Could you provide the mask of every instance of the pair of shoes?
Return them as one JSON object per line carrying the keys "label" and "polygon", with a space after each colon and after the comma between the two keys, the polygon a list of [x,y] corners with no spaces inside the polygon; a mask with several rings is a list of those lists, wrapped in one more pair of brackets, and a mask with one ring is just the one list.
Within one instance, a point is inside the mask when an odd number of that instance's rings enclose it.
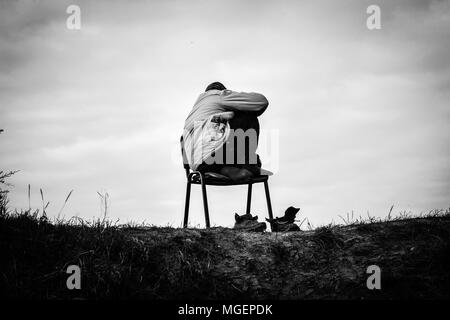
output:
{"label": "pair of shoes", "polygon": [[286,209],[285,214],[283,217],[278,217],[274,219],[267,219],[265,220],[271,224],[271,228],[273,232],[281,232],[300,231],[300,228],[294,223],[296,215],[300,209],[301,208],[297,208],[290,206],[290,207]]}
{"label": "pair of shoes", "polygon": [[264,222],[257,222],[258,216],[253,216],[250,214],[246,214],[239,216],[236,212],[235,214],[235,222],[234,229],[243,231],[256,232],[262,232],[266,230],[266,223]]}

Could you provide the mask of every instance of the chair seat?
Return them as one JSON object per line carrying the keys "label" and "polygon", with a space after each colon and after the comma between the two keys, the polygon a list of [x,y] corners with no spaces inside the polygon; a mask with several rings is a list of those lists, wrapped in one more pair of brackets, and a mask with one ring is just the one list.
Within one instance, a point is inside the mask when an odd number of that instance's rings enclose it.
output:
{"label": "chair seat", "polygon": [[[269,171],[265,170],[262,172],[266,174],[253,177],[250,181],[242,182],[236,182],[232,181],[229,177],[216,173],[212,172],[208,172],[204,173],[206,185],[219,185],[223,186],[232,185],[246,185],[250,183],[258,183],[263,182],[268,180],[269,175],[273,174]],[[198,174],[192,177],[191,182],[195,184],[201,184],[200,177]]]}

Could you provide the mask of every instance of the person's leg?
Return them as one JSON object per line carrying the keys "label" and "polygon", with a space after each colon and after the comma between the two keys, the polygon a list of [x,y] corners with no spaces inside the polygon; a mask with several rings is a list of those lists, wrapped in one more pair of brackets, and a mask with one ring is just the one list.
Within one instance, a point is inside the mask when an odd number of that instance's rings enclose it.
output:
{"label": "person's leg", "polygon": [[245,181],[249,179],[253,176],[252,172],[244,168],[240,168],[233,166],[229,166],[222,164],[209,164],[203,163],[197,167],[197,171],[198,171],[204,174],[208,172],[213,173],[218,173],[228,177],[235,182],[240,182]]}
{"label": "person's leg", "polygon": [[232,166],[223,166],[220,171],[220,174],[224,175],[228,177],[235,182],[242,182],[247,181],[255,175],[250,171],[244,168]]}
{"label": "person's leg", "polygon": [[258,119],[256,116],[250,113],[237,113],[234,118],[230,120],[230,126],[235,134],[234,141],[234,147],[235,159],[237,158],[241,161],[237,162],[238,167],[247,169],[256,175],[260,173],[261,162],[256,152],[258,146],[260,127]]}
{"label": "person's leg", "polygon": [[197,167],[197,171],[201,172],[202,173],[210,172],[215,173],[221,173],[221,169],[223,168],[223,165],[219,164],[214,164],[216,163],[210,164],[208,164],[204,162]]}
{"label": "person's leg", "polygon": [[[234,181],[245,181],[258,174],[259,176],[261,164],[259,157],[256,153],[260,129],[259,122],[256,116],[248,113],[235,113],[235,115],[229,122],[232,131],[224,149],[224,160],[225,166],[221,169],[221,173],[229,177]],[[227,152],[230,155],[227,157]]]}
{"label": "person's leg", "polygon": [[202,163],[197,170],[201,172],[215,172],[227,176],[235,182],[241,182],[249,180],[252,177],[260,174],[261,163],[259,157],[256,153],[260,128],[258,118],[252,114],[235,112],[234,117],[229,120],[231,131],[229,138],[222,148],[223,160],[221,164],[217,163],[211,164]]}

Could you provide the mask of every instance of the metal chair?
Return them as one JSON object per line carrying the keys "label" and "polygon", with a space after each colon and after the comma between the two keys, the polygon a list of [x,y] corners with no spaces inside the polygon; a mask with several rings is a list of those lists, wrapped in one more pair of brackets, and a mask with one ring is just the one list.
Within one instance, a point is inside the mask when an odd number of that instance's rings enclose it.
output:
{"label": "metal chair", "polygon": [[210,228],[210,221],[206,187],[207,185],[220,186],[248,185],[246,213],[250,213],[252,192],[252,186],[256,183],[264,183],[265,192],[267,204],[269,218],[273,220],[273,216],[268,183],[269,176],[273,173],[267,172],[267,174],[261,175],[254,177],[248,182],[237,183],[232,181],[231,179],[223,175],[211,172],[202,173],[198,171],[192,171],[188,163],[184,147],[183,136],[181,136],[180,141],[183,160],[183,166],[186,173],[187,183],[185,204],[183,228],[186,228],[188,224],[188,220],[190,199],[191,186],[192,184],[201,185],[202,194],[205,218],[206,228]]}

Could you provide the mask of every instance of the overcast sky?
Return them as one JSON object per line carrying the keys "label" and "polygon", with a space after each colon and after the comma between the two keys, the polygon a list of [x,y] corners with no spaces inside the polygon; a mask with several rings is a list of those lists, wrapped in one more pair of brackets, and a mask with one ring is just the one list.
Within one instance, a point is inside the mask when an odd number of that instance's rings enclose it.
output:
{"label": "overcast sky", "polygon": [[[197,97],[211,81],[222,81],[230,90],[263,92],[271,104],[260,119],[263,137],[267,137],[266,152],[261,151],[264,166],[276,172],[270,182],[274,214],[280,216],[289,205],[301,207],[301,217],[307,217],[315,226],[340,221],[339,215],[354,211],[355,216],[386,216],[392,204],[395,212],[406,210],[418,214],[432,209],[450,207],[450,181],[450,1],[244,1],[97,1],[0,1],[0,125],[5,131],[0,137],[0,168],[21,170],[12,180],[11,206],[19,208],[28,208],[27,185],[32,184],[31,207],[41,207],[39,187],[50,204],[47,211],[51,217],[57,214],[68,192],[75,189],[63,212],[65,216],[98,217],[101,211],[97,191],[110,193],[111,199],[109,216],[112,220],[145,222],[154,224],[180,226],[183,214],[185,183],[178,143],[185,119]],[[209,195],[212,224],[232,226],[234,212],[245,213],[246,187],[222,188],[210,187]],[[193,186],[191,223],[204,225],[199,187]],[[81,30],[68,30],[66,9],[72,3],[81,7]],[[368,30],[366,9],[372,3],[381,7],[381,30]],[[267,214],[262,186],[254,187],[253,212],[263,218]]]}

